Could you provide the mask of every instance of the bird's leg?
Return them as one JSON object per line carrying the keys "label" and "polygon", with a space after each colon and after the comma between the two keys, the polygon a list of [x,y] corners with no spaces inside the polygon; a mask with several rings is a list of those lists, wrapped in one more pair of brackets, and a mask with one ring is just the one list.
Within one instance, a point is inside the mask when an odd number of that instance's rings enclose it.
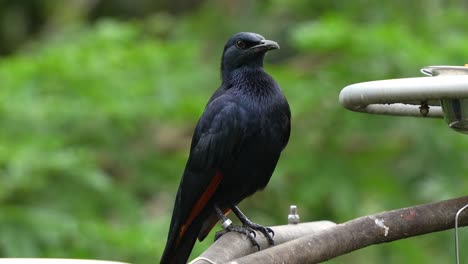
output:
{"label": "bird's leg", "polygon": [[233,225],[231,220],[225,216],[218,206],[215,206],[215,211],[221,222],[221,224],[224,230],[220,231],[215,234],[215,241],[218,239],[223,235],[229,232],[237,232],[243,234],[245,234],[250,241],[255,246],[260,250],[260,246],[259,245],[256,241],[255,239],[256,233],[251,229],[245,227],[237,226]]}
{"label": "bird's leg", "polygon": [[236,215],[242,223],[244,228],[248,229],[250,231],[255,231],[255,230],[261,233],[265,236],[268,241],[269,245],[274,245],[274,239],[273,241],[274,232],[271,228],[265,227],[255,223],[251,221],[242,213],[238,207],[234,205],[234,206],[231,207],[232,210]]}
{"label": "bird's leg", "polygon": [[215,210],[216,213],[221,222],[222,228],[225,229],[229,228],[232,224],[232,221],[224,215],[224,213],[220,210],[218,206],[214,206]]}

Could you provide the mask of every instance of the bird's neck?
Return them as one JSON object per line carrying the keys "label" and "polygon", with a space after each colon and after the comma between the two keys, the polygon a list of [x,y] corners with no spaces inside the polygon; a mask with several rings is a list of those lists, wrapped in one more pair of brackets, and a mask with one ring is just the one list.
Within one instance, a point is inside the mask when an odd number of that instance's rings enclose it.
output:
{"label": "bird's neck", "polygon": [[236,86],[254,83],[259,81],[263,81],[265,79],[270,79],[271,77],[264,71],[263,67],[259,66],[252,67],[250,66],[243,66],[230,71],[222,72],[222,80],[224,84],[228,87],[232,86]]}

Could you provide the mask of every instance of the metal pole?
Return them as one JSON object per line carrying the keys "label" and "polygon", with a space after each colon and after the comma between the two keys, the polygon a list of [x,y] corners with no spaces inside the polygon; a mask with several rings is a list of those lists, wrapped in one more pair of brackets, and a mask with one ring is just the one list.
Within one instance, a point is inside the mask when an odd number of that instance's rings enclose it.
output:
{"label": "metal pole", "polygon": [[[339,97],[340,103],[346,108],[353,111],[377,114],[395,115],[424,116],[419,109],[420,105],[410,104],[408,102],[421,102],[431,100],[468,98],[468,75],[443,75],[445,76],[405,78],[365,82],[349,85],[342,90]],[[428,117],[443,117],[443,112],[440,106],[429,106]]]}

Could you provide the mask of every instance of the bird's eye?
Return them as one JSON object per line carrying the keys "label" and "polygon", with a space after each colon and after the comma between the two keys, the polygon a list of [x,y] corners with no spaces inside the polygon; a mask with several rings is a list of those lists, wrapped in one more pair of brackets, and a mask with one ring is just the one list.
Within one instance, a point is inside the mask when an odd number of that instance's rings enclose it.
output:
{"label": "bird's eye", "polygon": [[236,47],[240,49],[244,49],[246,47],[246,43],[245,42],[241,40],[237,40],[235,43]]}

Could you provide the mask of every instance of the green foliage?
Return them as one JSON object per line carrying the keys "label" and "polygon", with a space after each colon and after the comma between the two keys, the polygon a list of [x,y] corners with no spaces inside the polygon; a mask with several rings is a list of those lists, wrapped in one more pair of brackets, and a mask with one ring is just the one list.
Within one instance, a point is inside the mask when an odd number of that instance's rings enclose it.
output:
{"label": "green foliage", "polygon": [[165,145],[165,138],[154,137],[166,127],[166,121],[183,129],[182,122],[195,117],[202,109],[206,96],[200,88],[212,85],[204,75],[209,72],[196,64],[199,59],[193,43],[169,42],[144,37],[143,32],[134,25],[104,21],[91,30],[75,30],[40,46],[32,52],[3,60],[0,65],[1,87],[0,150],[0,202],[3,211],[0,218],[1,240],[0,252],[4,256],[50,256],[120,259],[141,263],[153,261],[165,243],[156,239],[165,236],[168,215],[152,221],[140,221],[150,214],[162,215],[158,207],[169,209],[172,201],[161,201],[161,192],[173,186],[183,167],[185,152],[167,153],[158,146]]}
{"label": "green foliage", "polygon": [[[293,116],[291,139],[266,190],[243,202],[240,206],[256,222],[274,225],[285,224],[288,205],[297,204],[303,221],[325,219],[340,222],[367,214],[464,195],[468,187],[466,157],[467,137],[450,131],[442,120],[373,116],[349,112],[340,106],[337,99],[340,89],[351,83],[379,79],[419,76],[418,69],[426,65],[462,65],[468,53],[464,8],[456,8],[457,1],[427,1],[423,9],[415,4],[399,10],[399,1],[364,5],[364,1],[352,2],[333,1],[312,4],[303,0],[262,3],[232,3],[208,1],[180,18],[162,12],[142,19],[124,22],[113,19],[102,19],[93,24],[66,27],[32,43],[17,53],[0,59],[0,257],[50,257],[91,258],[126,261],[136,263],[154,263],[163,251],[175,193],[187,156],[192,130],[210,95],[219,84],[219,59],[225,39],[233,32],[243,30],[256,31],[280,42],[282,50],[268,55],[266,67],[279,83],[289,100]],[[373,247],[338,258],[329,263],[438,263],[452,261],[453,244],[450,231]],[[212,241],[211,237],[196,246],[193,256],[204,250]],[[468,243],[468,237],[462,234],[464,244]]]}

